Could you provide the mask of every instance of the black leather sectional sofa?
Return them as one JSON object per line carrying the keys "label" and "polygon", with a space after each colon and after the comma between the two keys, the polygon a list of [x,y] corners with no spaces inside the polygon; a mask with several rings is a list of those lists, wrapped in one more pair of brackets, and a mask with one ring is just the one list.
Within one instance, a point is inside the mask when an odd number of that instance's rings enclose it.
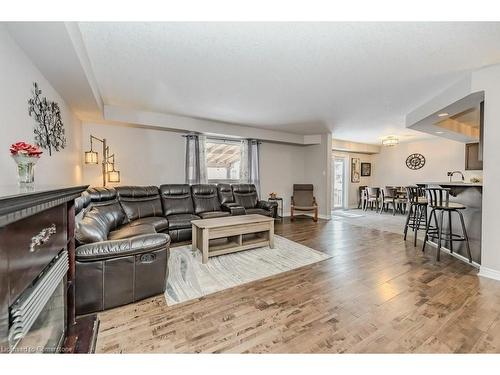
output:
{"label": "black leather sectional sofa", "polygon": [[249,214],[259,214],[276,217],[277,203],[259,200],[254,185],[248,184],[191,185],[183,184],[167,184],[159,186],[126,186],[114,188],[89,188],[76,202],[77,221],[75,237],[77,242],[76,255],[76,304],[77,314],[84,314],[103,310],[122,305],[165,292],[167,270],[170,242],[191,240],[191,221],[197,219]]}

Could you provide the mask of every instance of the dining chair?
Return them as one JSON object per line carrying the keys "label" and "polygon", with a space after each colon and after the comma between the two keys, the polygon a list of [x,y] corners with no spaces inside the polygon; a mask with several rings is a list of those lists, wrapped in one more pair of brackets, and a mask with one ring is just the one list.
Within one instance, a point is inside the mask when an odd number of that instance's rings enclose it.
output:
{"label": "dining chair", "polygon": [[377,211],[379,209],[380,201],[380,188],[376,187],[367,187],[366,190],[366,202],[364,210],[366,211],[369,205],[371,210],[375,207]]}
{"label": "dining chair", "polygon": [[386,186],[386,187],[380,190],[381,194],[380,199],[380,206],[379,215],[385,210],[389,210],[389,205],[392,205],[393,216],[399,208],[399,204],[401,203],[397,194],[397,188],[395,187]]}
{"label": "dining chair", "polygon": [[358,209],[362,208],[363,209],[366,202],[366,194],[365,194],[367,186],[359,186],[358,191]]}

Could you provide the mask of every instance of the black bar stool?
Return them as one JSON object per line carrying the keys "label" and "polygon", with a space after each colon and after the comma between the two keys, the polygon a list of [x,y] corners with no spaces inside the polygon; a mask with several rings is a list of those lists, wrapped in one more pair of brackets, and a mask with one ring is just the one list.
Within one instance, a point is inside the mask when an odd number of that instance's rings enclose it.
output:
{"label": "black bar stool", "polygon": [[[462,212],[466,207],[458,203],[449,202],[449,195],[450,189],[446,188],[426,188],[429,206],[431,207],[431,211],[429,215],[422,251],[425,251],[426,243],[428,239],[437,239],[437,249],[436,260],[439,261],[440,257],[441,244],[443,240],[449,242],[450,246],[450,252],[453,253],[453,241],[465,241],[469,262],[472,263],[472,259],[467,232],[466,229]],[[461,223],[462,235],[452,233],[452,213],[456,212],[458,214]],[[449,227],[448,233],[443,233],[443,220],[445,211],[448,215]],[[435,227],[431,227],[430,222],[434,217]],[[437,218],[436,211],[439,211],[439,223]]]}
{"label": "black bar stool", "polygon": [[411,228],[414,232],[414,246],[416,247],[417,240],[418,230],[427,230],[427,210],[428,202],[425,196],[425,191],[423,188],[416,186],[406,186],[407,198],[407,203],[409,206],[408,212],[404,229],[404,240],[406,241],[408,229]]}

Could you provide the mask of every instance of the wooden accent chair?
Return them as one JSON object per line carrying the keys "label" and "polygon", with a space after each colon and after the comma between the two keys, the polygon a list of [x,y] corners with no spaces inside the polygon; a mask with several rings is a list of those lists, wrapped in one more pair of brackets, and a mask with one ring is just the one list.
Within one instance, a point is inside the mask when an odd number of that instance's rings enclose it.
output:
{"label": "wooden accent chair", "polygon": [[315,198],[313,192],[313,184],[293,184],[293,195],[291,198],[291,219],[293,222],[294,218],[295,211],[306,212],[314,212],[313,220],[316,222],[318,219],[318,206]]}

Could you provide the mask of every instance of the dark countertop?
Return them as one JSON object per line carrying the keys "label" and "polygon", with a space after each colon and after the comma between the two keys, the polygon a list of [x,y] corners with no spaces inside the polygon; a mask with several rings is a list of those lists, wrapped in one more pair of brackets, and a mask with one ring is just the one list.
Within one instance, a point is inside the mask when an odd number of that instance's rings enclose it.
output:
{"label": "dark countertop", "polygon": [[482,182],[476,183],[467,182],[455,181],[451,182],[447,181],[449,182],[425,182],[417,183],[417,185],[433,185],[446,186],[467,187],[481,187],[483,186]]}

